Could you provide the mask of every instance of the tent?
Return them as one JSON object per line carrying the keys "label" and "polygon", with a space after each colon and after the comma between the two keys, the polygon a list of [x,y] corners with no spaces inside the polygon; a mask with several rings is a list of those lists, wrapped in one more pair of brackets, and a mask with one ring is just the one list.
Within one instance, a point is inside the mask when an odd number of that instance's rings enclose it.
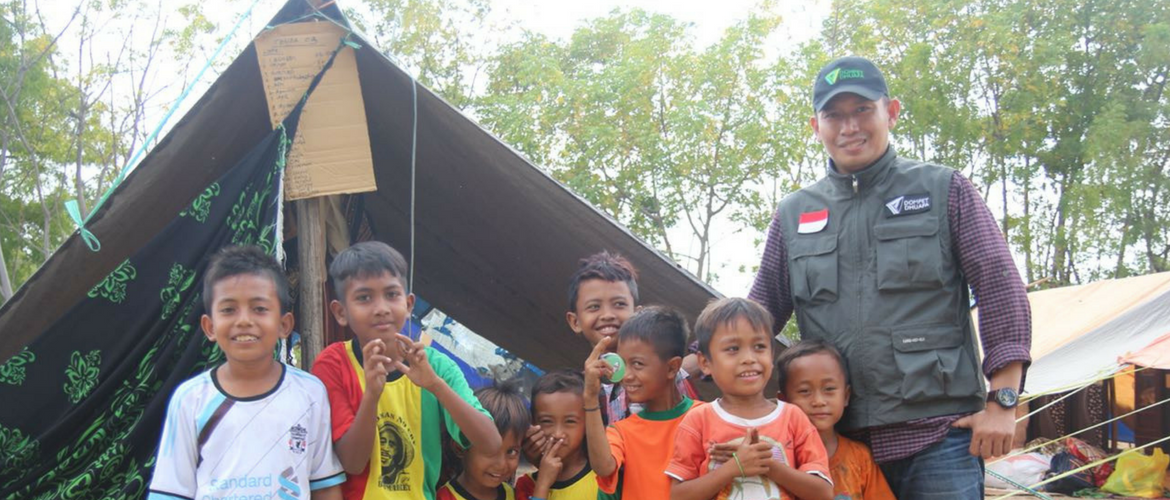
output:
{"label": "tent", "polygon": [[1116,371],[1126,364],[1152,365],[1162,367],[1170,365],[1170,282],[1170,271],[1142,276],[1100,281],[1088,284],[1033,292],[1028,295],[1032,311],[1033,336],[1031,353],[1033,361],[1027,375],[1026,392],[1040,394],[1074,388]]}
{"label": "tent", "polygon": [[[248,46],[93,215],[87,227],[102,243],[101,251],[91,252],[77,234],[71,236],[0,310],[0,466],[0,498],[140,498],[145,487],[168,395],[178,383],[215,362],[218,350],[199,336],[197,322],[202,306],[197,285],[209,254],[229,243],[253,243],[275,252],[281,242],[279,171],[296,125],[296,111],[277,131],[272,129],[254,46]],[[589,350],[587,344],[565,325],[566,285],[580,258],[604,248],[624,254],[640,269],[641,302],[671,305],[693,319],[716,292],[539,169],[426,88],[358,37],[356,55],[378,191],[359,195],[373,236],[403,251],[415,265],[415,291],[448,316],[540,368],[578,367]],[[304,17],[308,2],[290,0],[268,25],[275,25]],[[338,23],[347,23],[336,4],[331,1],[321,12]],[[411,153],[417,154],[416,195],[411,198]],[[416,211],[412,247],[411,205]]]}
{"label": "tent", "polygon": [[[1145,374],[1152,377],[1136,382],[1131,365],[1164,370],[1170,367],[1170,272],[1152,274],[1038,291],[1028,294],[1032,315],[1032,362],[1025,381],[1025,393],[1039,397],[1029,405],[1031,411],[1053,403],[1049,410],[1033,416],[1028,424],[1027,438],[1041,437],[1053,438],[1092,426],[1110,417],[1142,408],[1155,401],[1138,401],[1137,392],[1157,378],[1154,369]],[[1136,440],[1131,429],[1137,421],[1129,419],[1108,428],[1099,428],[1078,437],[1101,447],[1108,447],[1111,440],[1144,443],[1165,435],[1170,422],[1163,422],[1162,410],[1155,409],[1137,414],[1140,419],[1152,419],[1147,433],[1139,433]]]}
{"label": "tent", "polygon": [[[588,347],[568,330],[564,319],[567,280],[580,258],[604,248],[624,254],[639,269],[642,304],[670,304],[693,318],[718,293],[551,177],[422,85],[418,89],[416,236],[414,260],[417,292],[443,311],[517,355],[541,367],[578,366]],[[151,237],[271,130],[255,50],[250,45],[137,167],[90,222],[89,228],[102,242],[101,252],[91,252],[77,235],[71,236],[0,310],[0,360],[6,360],[40,333]],[[412,77],[362,39],[356,53],[379,191],[365,195],[365,208],[377,237],[408,254],[409,242]],[[299,18],[306,2],[290,1],[269,24]],[[323,11],[339,20],[343,17],[335,4]]]}

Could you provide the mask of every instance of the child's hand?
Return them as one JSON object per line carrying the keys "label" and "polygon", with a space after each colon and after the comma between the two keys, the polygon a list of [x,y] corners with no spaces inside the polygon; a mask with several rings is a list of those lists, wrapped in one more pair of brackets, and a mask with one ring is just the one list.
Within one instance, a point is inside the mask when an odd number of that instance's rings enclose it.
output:
{"label": "child's hand", "polygon": [[396,334],[396,341],[401,342],[404,347],[403,353],[408,364],[395,360],[392,365],[409,378],[415,385],[432,392],[442,381],[433,370],[427,357],[424,344],[420,342],[413,342],[410,338],[400,334]]}
{"label": "child's hand", "polygon": [[531,463],[539,463],[541,459],[546,442],[549,438],[544,434],[542,428],[537,425],[530,425],[522,442],[522,451],[526,459]]}
{"label": "child's hand", "polygon": [[564,438],[559,438],[555,439],[549,438],[548,440],[551,444],[544,452],[543,457],[540,462],[539,468],[540,474],[537,475],[537,489],[541,489],[542,485],[546,489],[550,488],[555,482],[563,467],[563,463],[561,458],[556,455],[564,444]]}
{"label": "child's hand", "polygon": [[376,339],[366,344],[362,349],[363,363],[363,369],[366,385],[366,392],[374,396],[380,396],[386,382],[386,377],[391,370],[394,360],[384,355],[386,346],[382,340]]}
{"label": "child's hand", "polygon": [[711,462],[716,465],[733,460],[733,456],[732,454],[738,450],[738,446],[730,443],[711,443],[707,450]]}
{"label": "child's hand", "polygon": [[584,399],[587,403],[595,401],[600,393],[601,378],[605,377],[607,381],[613,372],[613,368],[599,357],[605,352],[608,345],[613,339],[610,337],[603,337],[594,347],[584,364],[584,376],[585,380]]}
{"label": "child's hand", "polygon": [[766,442],[759,442],[757,428],[749,428],[744,439],[735,451],[732,461],[738,459],[737,466],[742,469],[741,476],[755,476],[767,474],[772,460],[772,445]]}

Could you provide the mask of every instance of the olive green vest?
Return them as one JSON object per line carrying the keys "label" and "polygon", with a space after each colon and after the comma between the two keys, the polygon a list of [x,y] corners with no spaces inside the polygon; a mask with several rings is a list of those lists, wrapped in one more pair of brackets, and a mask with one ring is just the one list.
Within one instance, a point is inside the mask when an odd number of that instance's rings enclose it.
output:
{"label": "olive green vest", "polygon": [[984,407],[985,392],[970,314],[968,285],[953,254],[947,207],[953,169],[899,158],[891,147],[876,163],[855,175],[838,174],[831,166],[827,177],[783,199],[777,211],[788,250],[788,267],[797,320],[803,339],[826,339],[837,347],[847,359],[853,395],[841,424],[843,430],[873,427],[927,417],[979,411]]}

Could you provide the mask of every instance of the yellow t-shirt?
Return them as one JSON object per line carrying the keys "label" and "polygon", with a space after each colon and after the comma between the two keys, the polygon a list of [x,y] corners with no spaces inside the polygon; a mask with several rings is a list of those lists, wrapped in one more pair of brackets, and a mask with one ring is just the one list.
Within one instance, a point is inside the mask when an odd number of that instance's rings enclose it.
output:
{"label": "yellow t-shirt", "polygon": [[[546,500],[596,500],[600,499],[596,474],[587,463],[575,477],[561,481],[554,482],[550,489]],[[516,495],[518,500],[528,500],[531,496],[535,487],[536,473],[531,473],[520,477],[516,483]]]}
{"label": "yellow t-shirt", "polygon": [[[437,490],[436,500],[441,500],[478,500],[468,492],[456,481],[452,480]],[[503,483],[497,490],[497,495],[495,500],[516,500],[515,493],[510,485]]]}

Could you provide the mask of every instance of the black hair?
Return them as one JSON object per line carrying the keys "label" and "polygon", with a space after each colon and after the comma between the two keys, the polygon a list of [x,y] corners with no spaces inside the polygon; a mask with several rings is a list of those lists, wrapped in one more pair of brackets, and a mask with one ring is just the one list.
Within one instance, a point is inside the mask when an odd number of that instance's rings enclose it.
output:
{"label": "black hair", "polygon": [[531,389],[530,400],[534,406],[537,395],[566,392],[578,395],[583,395],[584,391],[584,378],[583,373],[577,370],[569,369],[561,369],[547,372],[539,378],[537,380]]}
{"label": "black hair", "polygon": [[716,329],[721,326],[732,326],[736,320],[741,318],[747,320],[753,329],[765,332],[770,336],[773,332],[773,319],[770,313],[759,304],[749,299],[733,297],[713,301],[707,305],[696,320],[695,331],[698,343],[699,351],[706,356],[710,356],[710,343]]}
{"label": "black hair", "polygon": [[517,439],[522,439],[525,435],[530,424],[530,413],[526,402],[520,392],[520,381],[516,379],[511,379],[503,382],[498,381],[489,386],[477,389],[475,395],[483,406],[491,415],[501,438],[509,432],[514,432]]}
{"label": "black hair", "polygon": [[410,293],[409,286],[407,282],[407,262],[401,253],[385,243],[378,241],[365,241],[353,245],[340,252],[329,266],[329,273],[338,301],[345,303],[345,288],[347,280],[354,278],[362,279],[380,276],[385,273],[400,279],[406,293]]}
{"label": "black hair", "polygon": [[578,270],[571,276],[568,291],[568,311],[577,312],[577,300],[581,282],[593,279],[598,279],[610,282],[623,282],[628,286],[634,303],[638,303],[637,272],[631,263],[619,254],[613,253],[604,250],[580,260]]}
{"label": "black hair", "polygon": [[254,245],[226,247],[215,253],[211,259],[204,277],[203,286],[203,300],[206,313],[210,315],[214,304],[214,288],[217,283],[234,276],[247,275],[263,276],[271,279],[276,288],[277,297],[280,303],[281,314],[292,311],[292,302],[288,283],[283,270],[275,258]]}
{"label": "black hair", "polygon": [[687,343],[689,335],[689,328],[687,320],[678,312],[670,308],[659,306],[649,306],[636,313],[619,328],[618,339],[619,343],[631,340],[636,340],[648,343],[653,346],[656,353],[663,361],[667,361],[674,357],[686,357]]}
{"label": "black hair", "polygon": [[786,385],[788,368],[792,362],[799,358],[819,353],[828,353],[837,361],[847,384],[849,379],[847,363],[844,357],[834,345],[824,340],[802,340],[784,350],[775,361],[775,369],[779,382],[779,390],[784,393]]}

